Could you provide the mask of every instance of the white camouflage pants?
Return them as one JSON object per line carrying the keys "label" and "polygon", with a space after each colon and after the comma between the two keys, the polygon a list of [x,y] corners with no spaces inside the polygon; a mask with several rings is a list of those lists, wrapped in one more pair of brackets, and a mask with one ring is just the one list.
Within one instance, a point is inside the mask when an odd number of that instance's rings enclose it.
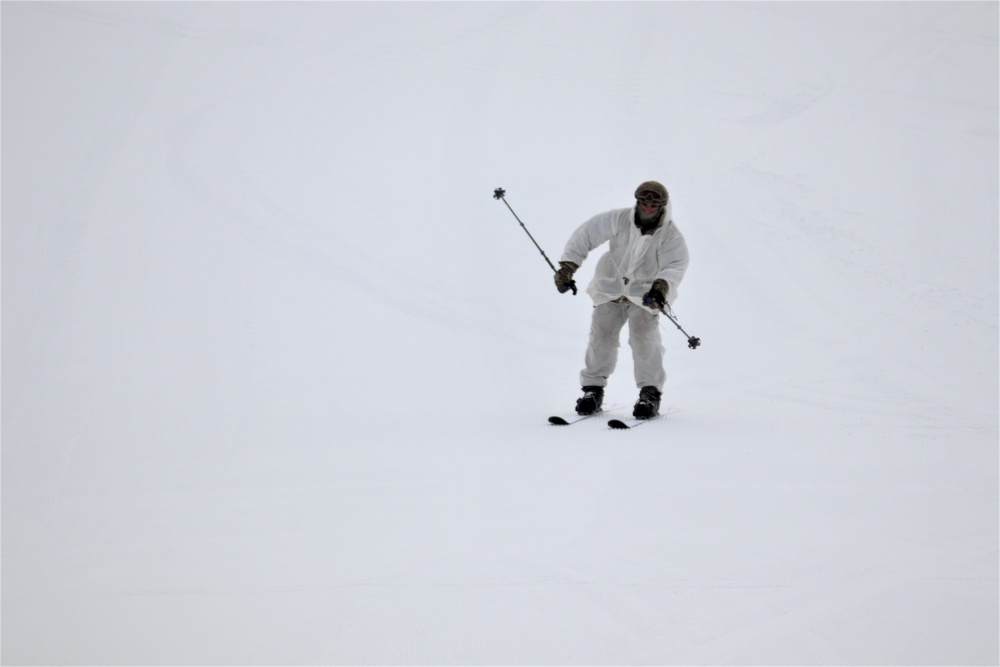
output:
{"label": "white camouflage pants", "polygon": [[621,330],[627,322],[629,326],[629,343],[633,356],[635,380],[638,387],[652,386],[662,391],[666,377],[663,364],[664,348],[661,341],[658,316],[649,310],[623,299],[622,302],[610,302],[595,306],[593,311],[589,343],[585,358],[585,366],[580,375],[581,386],[606,386],[608,378],[613,372],[617,364]]}

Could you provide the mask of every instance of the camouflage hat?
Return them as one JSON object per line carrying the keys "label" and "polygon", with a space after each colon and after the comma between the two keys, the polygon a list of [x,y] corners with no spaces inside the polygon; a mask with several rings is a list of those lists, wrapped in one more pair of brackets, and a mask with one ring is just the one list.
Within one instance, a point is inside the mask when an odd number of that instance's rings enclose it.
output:
{"label": "camouflage hat", "polygon": [[663,205],[667,202],[669,197],[667,189],[661,184],[655,181],[646,181],[638,186],[635,192],[636,201],[647,202],[659,205]]}

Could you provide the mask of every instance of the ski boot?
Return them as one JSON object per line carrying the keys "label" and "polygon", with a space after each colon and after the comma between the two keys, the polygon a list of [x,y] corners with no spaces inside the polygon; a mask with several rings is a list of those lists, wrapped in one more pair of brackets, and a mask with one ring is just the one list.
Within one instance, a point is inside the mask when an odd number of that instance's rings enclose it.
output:
{"label": "ski boot", "polygon": [[599,386],[583,386],[584,395],[576,402],[576,412],[581,415],[591,415],[601,410],[604,394],[604,388]]}
{"label": "ski boot", "polygon": [[661,396],[661,392],[655,387],[651,386],[641,387],[638,401],[634,404],[633,416],[638,419],[648,419],[658,415],[659,411]]}

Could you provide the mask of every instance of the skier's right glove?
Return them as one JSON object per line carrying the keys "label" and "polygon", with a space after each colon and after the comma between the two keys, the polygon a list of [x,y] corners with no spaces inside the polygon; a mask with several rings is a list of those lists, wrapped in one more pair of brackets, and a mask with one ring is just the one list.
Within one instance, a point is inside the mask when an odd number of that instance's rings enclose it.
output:
{"label": "skier's right glove", "polygon": [[560,293],[564,293],[571,290],[576,294],[576,285],[572,278],[574,273],[580,267],[576,263],[565,261],[559,263],[560,267],[556,272],[554,276],[555,285]]}

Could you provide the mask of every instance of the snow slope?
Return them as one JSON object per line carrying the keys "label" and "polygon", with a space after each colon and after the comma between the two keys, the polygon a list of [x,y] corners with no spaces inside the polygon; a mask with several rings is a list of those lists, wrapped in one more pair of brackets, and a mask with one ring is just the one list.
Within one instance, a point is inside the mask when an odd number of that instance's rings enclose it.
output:
{"label": "snow slope", "polygon": [[[998,3],[4,3],[2,10],[2,662],[8,664],[998,664]],[[545,416],[573,407],[589,318],[588,298],[556,293],[548,268],[493,190],[498,187],[552,258],[576,226],[598,211],[628,205],[635,184],[652,177],[667,184],[693,259],[675,311],[704,344],[694,352],[669,324],[667,404],[677,412],[632,432],[609,432],[598,419],[562,429],[545,425]],[[607,400],[629,406],[635,397],[626,345]]]}

